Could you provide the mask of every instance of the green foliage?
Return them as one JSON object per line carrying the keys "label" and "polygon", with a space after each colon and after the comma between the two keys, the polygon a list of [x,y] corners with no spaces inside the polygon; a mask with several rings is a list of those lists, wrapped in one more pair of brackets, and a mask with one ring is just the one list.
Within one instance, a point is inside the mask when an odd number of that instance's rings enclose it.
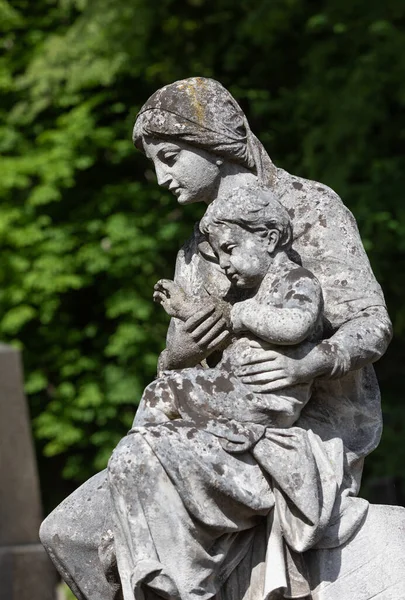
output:
{"label": "green foliage", "polygon": [[[143,388],[154,374],[157,355],[163,346],[167,319],[151,302],[152,285],[159,277],[172,275],[176,251],[188,234],[202,207],[179,210],[171,196],[153,183],[153,174],[144,157],[133,150],[130,138],[134,118],[142,103],[158,86],[189,75],[216,76],[241,102],[254,129],[278,165],[329,184],[338,191],[355,214],[376,273],[385,290],[399,343],[405,333],[405,309],[401,300],[405,282],[405,210],[401,202],[405,181],[405,167],[402,147],[405,135],[405,42],[403,1],[391,0],[381,3],[366,0],[345,1],[263,0],[256,1],[200,0],[148,2],[144,0],[0,0],[0,28],[1,32],[0,85],[3,100],[0,107],[1,197],[0,226],[0,338],[22,348],[34,428],[40,451],[63,466],[64,477],[82,480],[105,464],[113,446],[130,425]],[[397,351],[380,370],[387,413],[392,422],[404,421],[399,380],[401,351]],[[402,432],[390,429],[375,461],[375,472],[392,470],[403,475],[404,451],[395,445],[396,467],[391,451]]]}

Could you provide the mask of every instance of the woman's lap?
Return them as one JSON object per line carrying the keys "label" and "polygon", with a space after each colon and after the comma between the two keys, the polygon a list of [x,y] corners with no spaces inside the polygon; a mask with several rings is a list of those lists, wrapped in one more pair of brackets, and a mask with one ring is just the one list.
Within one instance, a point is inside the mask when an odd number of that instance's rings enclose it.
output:
{"label": "woman's lap", "polygon": [[135,428],[116,448],[109,462],[109,481],[113,500],[117,557],[125,598],[133,598],[132,591],[146,579],[151,588],[174,597],[211,597],[250,547],[255,527],[265,521],[265,517],[274,505],[273,497],[268,479],[260,467],[248,452],[232,456],[222,448],[219,438],[180,420],[155,426]]}
{"label": "woman's lap", "polygon": [[[148,487],[153,476],[157,477],[159,471],[164,470],[190,514],[201,523],[210,526],[222,528],[228,531],[237,531],[255,526],[258,517],[265,516],[274,505],[269,479],[250,452],[232,454],[224,450],[220,438],[181,419],[155,426],[133,428],[132,432],[122,440],[114,451],[110,462],[109,471],[114,470],[117,476],[122,477],[122,473],[131,473],[131,480],[138,490]],[[151,451],[143,456],[140,449],[141,439]]]}

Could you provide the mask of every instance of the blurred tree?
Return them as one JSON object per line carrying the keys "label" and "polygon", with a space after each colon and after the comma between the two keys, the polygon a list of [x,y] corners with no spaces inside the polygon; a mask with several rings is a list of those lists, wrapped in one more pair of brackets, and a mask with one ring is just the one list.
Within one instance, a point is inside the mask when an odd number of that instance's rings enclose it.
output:
{"label": "blurred tree", "polygon": [[199,206],[180,210],[170,194],[158,188],[145,158],[131,148],[131,130],[136,113],[150,94],[163,84],[192,75],[212,76],[220,80],[239,99],[254,129],[278,165],[305,177],[321,180],[335,189],[354,213],[377,276],[385,290],[397,338],[378,370],[383,389],[386,432],[383,442],[369,463],[368,474],[405,476],[405,451],[401,442],[405,432],[405,411],[401,373],[405,331],[405,309],[402,298],[405,282],[405,210],[401,202],[405,181],[405,161],[402,146],[405,135],[405,4],[400,0],[324,0],[256,0],[195,0],[150,2],[143,0],[0,0],[1,60],[0,151],[2,155],[0,230],[0,339],[23,347],[29,399],[39,451],[48,458],[42,471],[50,502],[56,476],[62,466],[64,478],[80,481],[104,466],[113,446],[129,426],[144,385],[154,376],[156,358],[164,342],[166,316],[150,302],[155,279],[172,275],[176,251],[203,210]]}

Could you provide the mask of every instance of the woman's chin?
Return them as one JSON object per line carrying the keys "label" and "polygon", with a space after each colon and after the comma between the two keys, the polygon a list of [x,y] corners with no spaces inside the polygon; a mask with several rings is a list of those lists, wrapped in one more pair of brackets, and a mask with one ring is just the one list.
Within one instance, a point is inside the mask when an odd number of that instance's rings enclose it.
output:
{"label": "woman's chin", "polygon": [[233,285],[237,288],[240,289],[245,289],[251,287],[250,282],[246,281],[244,278],[237,276],[233,276],[231,280]]}
{"label": "woman's chin", "polygon": [[177,197],[177,202],[181,205],[187,205],[195,203],[203,202],[207,202],[205,195],[201,193],[191,194],[186,190],[182,189],[173,194]]}
{"label": "woman's chin", "polygon": [[203,202],[203,199],[199,198],[193,199],[195,198],[190,198],[184,199],[179,197],[177,200],[179,205],[184,206],[196,203]]}

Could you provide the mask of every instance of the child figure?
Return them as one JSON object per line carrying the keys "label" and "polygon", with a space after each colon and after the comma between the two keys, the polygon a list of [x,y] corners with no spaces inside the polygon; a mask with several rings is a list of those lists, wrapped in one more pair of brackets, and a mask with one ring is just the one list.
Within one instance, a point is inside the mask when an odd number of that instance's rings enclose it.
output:
{"label": "child figure", "polygon": [[[135,422],[136,426],[161,423],[169,420],[182,419],[205,428],[228,441],[235,451],[243,451],[263,435],[264,427],[287,428],[294,424],[311,395],[312,382],[291,386],[270,393],[253,393],[235,372],[240,353],[249,350],[249,340],[263,341],[276,346],[300,344],[321,339],[323,299],[319,282],[310,272],[290,260],[287,253],[291,245],[292,231],[287,212],[269,190],[246,186],[233,191],[229,197],[218,197],[208,208],[200,224],[200,229],[206,236],[218,259],[220,267],[230,281],[231,286],[227,296],[233,299],[226,303],[229,325],[232,334],[218,364],[212,368],[196,367],[166,372],[146,388]],[[189,296],[173,281],[161,280],[156,284],[154,297],[172,317],[185,321],[195,312],[198,299]]]}

